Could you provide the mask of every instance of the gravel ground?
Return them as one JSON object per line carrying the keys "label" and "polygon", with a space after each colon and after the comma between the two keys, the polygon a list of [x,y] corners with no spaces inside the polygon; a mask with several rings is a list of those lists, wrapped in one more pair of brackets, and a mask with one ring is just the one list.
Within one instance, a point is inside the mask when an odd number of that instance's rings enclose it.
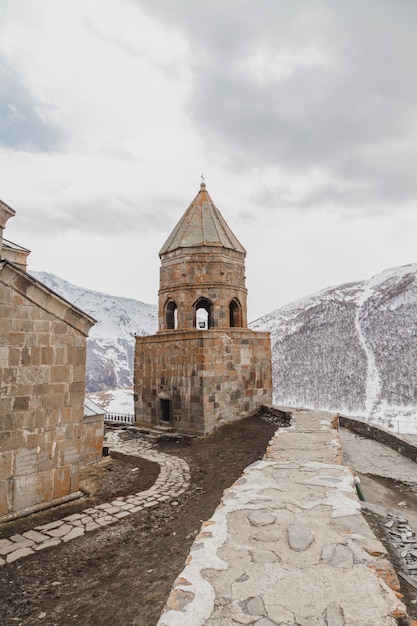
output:
{"label": "gravel ground", "polygon": [[[0,568],[0,622],[3,626],[22,625],[67,626],[71,625],[96,626],[151,626],[156,624],[173,582],[182,568],[191,544],[201,525],[201,521],[209,518],[219,502],[223,491],[239,477],[246,466],[262,457],[277,426],[275,416],[252,417],[224,426],[210,437],[192,440],[163,441],[156,447],[163,452],[184,458],[191,468],[191,485],[185,495],[123,519],[115,525],[94,532],[57,547],[30,556]],[[10,536],[102,502],[108,502],[120,496],[146,489],[154,482],[159,472],[159,465],[137,458],[114,455],[88,470],[83,477],[84,489],[91,495],[81,501],[2,525],[1,536]]]}

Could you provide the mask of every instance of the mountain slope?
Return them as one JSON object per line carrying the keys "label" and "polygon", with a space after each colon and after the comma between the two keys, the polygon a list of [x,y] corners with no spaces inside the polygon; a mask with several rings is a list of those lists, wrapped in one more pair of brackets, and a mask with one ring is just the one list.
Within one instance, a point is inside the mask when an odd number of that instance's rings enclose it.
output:
{"label": "mountain slope", "polygon": [[[326,409],[367,418],[417,419],[417,264],[387,270],[371,279],[332,287],[276,310],[251,323],[252,330],[270,330],[272,347],[274,400],[278,404]],[[87,392],[132,386],[133,372],[134,334],[153,334],[157,329],[157,307],[127,298],[122,298],[79,288],[51,274],[33,272],[34,276],[62,296],[98,320],[90,332],[87,344]]]}
{"label": "mountain slope", "polygon": [[97,322],[90,332],[87,342],[87,362],[86,391],[89,392],[112,388],[132,387],[134,349],[134,334],[143,335],[153,334],[157,329],[157,306],[143,303],[133,299],[113,296],[99,292],[84,289],[76,286],[52,274],[43,272],[31,272],[33,276],[61,296],[95,318]]}
{"label": "mountain slope", "polygon": [[369,280],[332,287],[276,310],[251,324],[252,330],[270,330],[272,343],[274,399],[279,404],[327,409],[370,418],[416,418],[417,408],[417,264],[387,270]]}

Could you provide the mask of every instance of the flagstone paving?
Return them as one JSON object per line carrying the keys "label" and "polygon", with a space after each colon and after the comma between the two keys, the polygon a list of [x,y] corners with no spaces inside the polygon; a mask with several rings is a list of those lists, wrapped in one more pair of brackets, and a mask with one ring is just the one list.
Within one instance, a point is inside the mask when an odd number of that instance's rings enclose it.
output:
{"label": "flagstone paving", "polygon": [[177,457],[164,454],[153,449],[151,444],[140,439],[129,440],[125,442],[121,440],[117,432],[108,432],[106,444],[110,449],[131,456],[138,456],[160,464],[160,473],[153,486],[145,491],[123,497],[118,498],[110,502],[87,508],[80,513],[73,514],[47,524],[37,526],[32,530],[0,539],[0,565],[5,565],[45,549],[55,547],[62,543],[70,541],[87,533],[118,522],[123,518],[148,508],[155,506],[159,503],[180,496],[188,488],[190,480],[190,473],[188,465],[185,461]]}
{"label": "flagstone paving", "polygon": [[[397,626],[399,619],[406,618],[406,610],[395,592],[398,581],[385,549],[372,532],[362,515],[350,470],[341,464],[341,446],[332,415],[326,412],[293,410],[292,426],[276,432],[263,459],[249,466],[235,484],[224,492],[222,500],[211,519],[203,523],[201,530],[192,546],[184,570],[175,581],[158,626],[232,626],[236,624],[252,624],[262,626]],[[140,456],[160,464],[160,473],[154,485],[148,490],[85,509],[81,512],[0,540],[0,564],[4,566],[42,550],[55,547],[90,532],[115,523],[127,516],[182,494],[190,483],[190,468],[182,459],[157,452],[150,443],[139,440],[121,441],[116,433],[111,433],[107,443],[112,450],[134,456]]]}
{"label": "flagstone paving", "polygon": [[406,619],[406,609],[398,596],[398,580],[383,545],[378,541],[362,515],[351,471],[341,464],[342,457],[340,443],[332,414],[318,411],[292,410],[291,427],[279,429],[271,441],[263,460],[250,465],[233,486],[225,491],[221,502],[211,519],[204,523],[192,546],[184,568],[175,582],[157,626],[232,626],[240,624],[263,626],[396,626],[399,619]]}

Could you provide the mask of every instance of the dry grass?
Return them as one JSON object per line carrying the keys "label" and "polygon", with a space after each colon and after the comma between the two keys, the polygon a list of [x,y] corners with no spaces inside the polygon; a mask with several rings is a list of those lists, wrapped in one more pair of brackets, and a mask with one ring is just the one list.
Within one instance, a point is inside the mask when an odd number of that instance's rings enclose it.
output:
{"label": "dry grass", "polygon": [[101,485],[104,474],[115,461],[109,456],[102,459],[97,463],[88,465],[82,467],[80,473],[80,490],[88,496],[92,496],[97,493]]}

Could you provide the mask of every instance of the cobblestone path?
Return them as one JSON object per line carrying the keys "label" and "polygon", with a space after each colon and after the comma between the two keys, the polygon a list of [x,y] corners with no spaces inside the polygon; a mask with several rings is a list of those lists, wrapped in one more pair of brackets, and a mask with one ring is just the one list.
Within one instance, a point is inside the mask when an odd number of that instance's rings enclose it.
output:
{"label": "cobblestone path", "polygon": [[386,557],[386,550],[373,533],[362,515],[351,472],[348,467],[341,465],[341,448],[333,413],[292,409],[291,427],[278,429],[271,441],[263,460],[253,463],[231,487],[225,490],[220,504],[210,519],[204,522],[192,545],[184,568],[175,581],[157,626],[209,626],[247,624],[261,626],[396,626],[401,618],[406,625],[406,608],[394,592],[399,589],[395,571]]}
{"label": "cobblestone path", "polygon": [[50,523],[34,527],[34,529],[23,533],[0,539],[0,567],[41,550],[57,546],[63,542],[67,542],[90,532],[115,523],[125,517],[147,508],[154,507],[159,503],[180,495],[186,491],[190,481],[190,471],[187,463],[180,458],[158,452],[152,448],[152,444],[139,439],[122,442],[117,433],[111,431],[107,436],[106,444],[112,450],[131,456],[138,456],[160,464],[160,473],[154,485],[148,490],[116,499],[111,502],[84,509],[81,513],[76,513]]}

